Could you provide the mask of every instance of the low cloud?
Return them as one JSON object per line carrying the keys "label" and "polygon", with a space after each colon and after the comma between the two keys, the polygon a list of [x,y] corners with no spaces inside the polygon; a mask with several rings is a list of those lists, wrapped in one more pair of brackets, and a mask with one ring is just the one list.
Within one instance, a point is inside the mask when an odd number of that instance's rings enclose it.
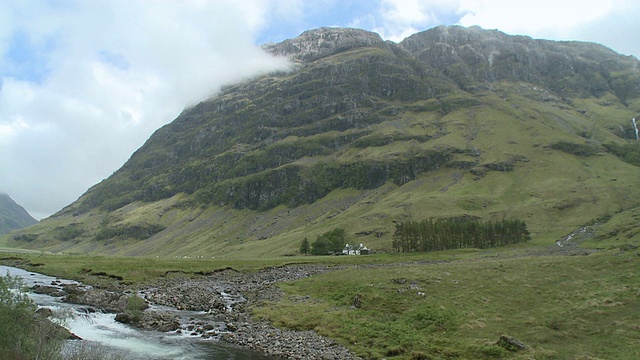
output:
{"label": "low cloud", "polygon": [[[0,83],[0,181],[0,191],[6,192],[38,218],[45,217],[67,205],[88,188],[111,174],[159,127],[175,118],[183,109],[212,95],[223,85],[287,66],[286,61],[268,56],[253,43],[254,33],[261,25],[268,2],[264,1],[257,8],[247,1],[166,1],[37,2],[18,2],[8,5],[11,24],[0,25],[2,59],[0,65],[3,76]],[[21,56],[36,59],[36,63],[22,63]]]}
{"label": "low cloud", "polygon": [[486,29],[497,29],[512,35],[526,35],[536,38],[598,42],[624,54],[640,57],[640,43],[636,38],[636,34],[640,33],[640,21],[636,18],[640,11],[640,2],[632,0],[587,0],[578,2],[558,0],[517,1],[505,0],[381,0],[376,16],[357,19],[354,23],[371,29],[381,34],[383,38],[395,41],[400,41],[413,33],[444,24],[457,24],[467,27],[476,25]]}
{"label": "low cloud", "polygon": [[401,41],[405,38],[417,32],[425,30],[443,24],[450,24],[459,18],[459,2],[455,0],[432,0],[428,1],[412,0],[382,0],[378,12],[377,20],[373,30],[379,33],[383,38],[397,42]]}

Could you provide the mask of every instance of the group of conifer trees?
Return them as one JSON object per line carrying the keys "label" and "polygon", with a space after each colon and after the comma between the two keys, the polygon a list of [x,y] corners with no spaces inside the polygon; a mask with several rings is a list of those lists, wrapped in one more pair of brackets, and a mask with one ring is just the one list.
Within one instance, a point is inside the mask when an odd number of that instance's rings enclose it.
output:
{"label": "group of conifer trees", "polygon": [[530,234],[524,221],[516,219],[507,219],[495,221],[481,221],[473,219],[447,218],[438,219],[427,219],[420,221],[409,221],[396,224],[393,239],[393,249],[398,252],[421,252],[465,248],[489,248],[530,241]]}

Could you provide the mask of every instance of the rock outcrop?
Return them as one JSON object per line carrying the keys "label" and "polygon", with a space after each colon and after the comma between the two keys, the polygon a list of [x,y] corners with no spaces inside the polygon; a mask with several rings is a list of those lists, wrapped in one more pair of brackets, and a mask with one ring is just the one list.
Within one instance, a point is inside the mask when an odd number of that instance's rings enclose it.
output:
{"label": "rock outcrop", "polygon": [[[500,81],[519,81],[544,86],[560,96],[598,97],[611,90],[624,100],[630,95],[634,97],[638,96],[637,79],[637,71],[640,67],[638,60],[632,57],[624,57],[610,49],[598,44],[572,41],[554,41],[534,39],[527,36],[512,36],[497,30],[485,30],[478,27],[441,26],[413,35],[403,40],[400,45],[421,61],[441,71],[463,89],[473,90],[485,84]],[[629,88],[635,88],[633,95],[628,92]]]}
{"label": "rock outcrop", "polygon": [[310,62],[335,54],[356,48],[371,47],[379,47],[384,45],[384,42],[378,34],[364,30],[352,28],[339,28],[326,27],[303,32],[300,36],[275,44],[270,44],[263,46],[266,51],[277,56],[284,56],[295,62]]}

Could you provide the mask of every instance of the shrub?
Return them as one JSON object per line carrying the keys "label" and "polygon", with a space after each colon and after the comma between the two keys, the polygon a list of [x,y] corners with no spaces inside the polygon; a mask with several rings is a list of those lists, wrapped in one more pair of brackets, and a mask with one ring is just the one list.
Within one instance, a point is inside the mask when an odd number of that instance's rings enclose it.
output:
{"label": "shrub", "polygon": [[324,233],[318,237],[311,245],[311,254],[316,255],[326,255],[334,253],[338,253],[343,250],[347,239],[346,230],[339,228],[334,229],[334,230]]}
{"label": "shrub", "polygon": [[91,359],[114,360],[124,360],[129,358],[128,354],[127,354],[97,343],[84,340],[85,341],[75,341],[67,343],[63,349],[62,356],[65,360],[84,360]]}
{"label": "shrub", "polygon": [[59,233],[57,236],[58,239],[62,241],[67,241],[72,240],[84,234],[84,230],[81,228],[76,225],[78,224],[71,224],[70,226],[64,227],[59,229]]}
{"label": "shrub", "polygon": [[54,359],[59,357],[64,340],[64,333],[54,324],[47,319],[35,313],[37,307],[26,295],[25,289],[19,278],[8,275],[0,278],[0,359]]}
{"label": "shrub", "polygon": [[[89,346],[86,341],[66,342],[70,335],[67,331],[44,316],[36,313],[37,305],[27,297],[25,288],[20,278],[7,275],[0,277],[0,359],[25,359],[74,360],[78,359],[107,360],[118,360],[127,358],[122,354],[118,353],[109,348],[93,343]],[[138,299],[130,299],[129,306],[132,310],[141,308],[140,302],[146,306],[143,299],[136,297]]]}
{"label": "shrub", "polygon": [[123,238],[128,238],[138,240],[145,240],[162,231],[167,227],[159,224],[136,224],[132,225],[119,227],[104,227],[100,228],[95,236],[95,240],[98,241],[114,238],[122,239]]}
{"label": "shrub", "polygon": [[623,161],[636,166],[640,166],[640,142],[635,141],[623,145],[619,145],[614,143],[606,144],[605,147],[607,151],[613,154]]}
{"label": "shrub", "polygon": [[19,241],[23,241],[30,242],[35,240],[39,237],[38,236],[37,234],[21,234],[19,235],[14,235],[13,238],[14,240]]}
{"label": "shrub", "polygon": [[596,148],[590,145],[584,144],[573,143],[564,141],[560,141],[550,145],[550,148],[568,153],[573,155],[586,157],[594,155],[599,151]]}
{"label": "shrub", "polygon": [[128,299],[126,308],[125,309],[125,314],[127,314],[132,322],[139,322],[143,315],[143,311],[148,308],[148,306],[144,299],[136,295],[131,295]]}

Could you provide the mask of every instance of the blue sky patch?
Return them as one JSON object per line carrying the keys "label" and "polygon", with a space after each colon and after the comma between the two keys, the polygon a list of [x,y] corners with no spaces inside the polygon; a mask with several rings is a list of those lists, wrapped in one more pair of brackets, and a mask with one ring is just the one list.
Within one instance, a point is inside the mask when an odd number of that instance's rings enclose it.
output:
{"label": "blue sky patch", "polygon": [[120,54],[113,52],[104,50],[99,52],[99,57],[102,62],[106,63],[115,67],[121,70],[125,70],[129,69],[130,65],[126,58]]}
{"label": "blue sky patch", "polygon": [[[347,27],[352,26],[352,22],[356,19],[360,19],[364,21],[371,13],[374,6],[370,0],[356,0],[348,2],[340,1],[335,1],[323,3],[323,7],[313,3],[307,7],[313,7],[313,11],[302,10],[303,15],[299,18],[290,18],[283,21],[277,21],[269,22],[269,26],[263,29],[256,40],[256,44],[260,45],[271,42],[277,43],[287,39],[294,38],[303,32],[314,28],[334,26]],[[369,22],[358,27],[364,28],[368,28]]]}
{"label": "blue sky patch", "polygon": [[49,39],[37,43],[33,41],[29,34],[23,31],[17,31],[12,34],[7,51],[3,55],[2,67],[0,67],[0,76],[5,77],[11,77],[19,80],[37,83],[42,83],[49,73],[50,69],[48,65],[48,57],[54,47],[54,41]]}

